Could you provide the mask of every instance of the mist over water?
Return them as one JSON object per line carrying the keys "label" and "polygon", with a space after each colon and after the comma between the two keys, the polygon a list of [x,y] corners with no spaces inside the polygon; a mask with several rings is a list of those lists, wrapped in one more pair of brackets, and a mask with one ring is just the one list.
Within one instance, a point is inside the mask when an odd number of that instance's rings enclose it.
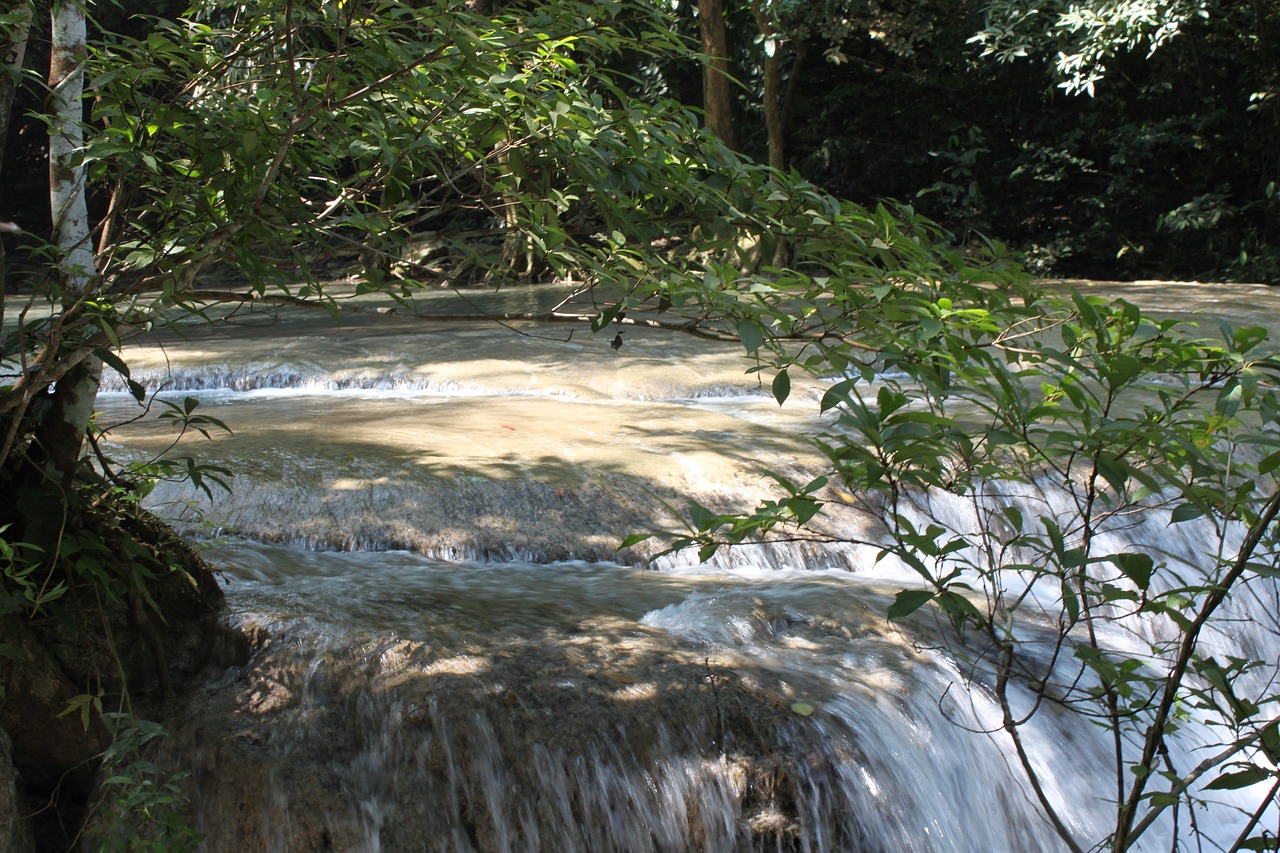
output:
{"label": "mist over water", "polygon": [[[190,395],[234,432],[183,441],[174,452],[235,471],[230,494],[161,483],[150,502],[210,544],[208,555],[224,572],[230,625],[254,645],[249,664],[222,672],[168,720],[167,766],[190,769],[195,819],[211,850],[560,850],[1057,851],[1063,846],[1041,814],[1001,725],[984,652],[924,610],[900,623],[883,618],[895,592],[919,578],[866,545],[775,544],[724,551],[705,566],[685,552],[640,567],[642,552],[616,550],[626,534],[668,528],[689,497],[717,510],[748,509],[771,492],[767,469],[801,480],[820,463],[806,439],[830,426],[816,415],[823,383],[800,383],[782,408],[747,369],[739,347],[631,328],[620,351],[580,330],[423,322],[403,315],[361,316],[336,328],[305,314],[192,331],[190,342],[137,341],[124,353],[135,378],[174,402]],[[1108,734],[1077,715],[1047,705],[1024,730],[1030,758],[1078,839],[1102,840],[1112,820]],[[1153,513],[1107,531],[1101,550],[1152,549],[1190,567],[1212,557],[1212,530]],[[1214,649],[1280,659],[1275,584],[1255,584],[1236,603],[1239,629],[1208,638]],[[127,424],[138,410],[120,382],[100,398],[112,453],[138,461],[168,450],[174,428],[152,417]],[[915,496],[917,512],[962,532],[986,523],[971,504],[942,494]],[[825,531],[872,542],[884,534],[853,501],[832,496]],[[1003,489],[998,499],[1037,515],[1069,509],[1066,495],[1043,483]],[[1138,650],[1160,635],[1161,624],[1135,621],[1118,626],[1107,642]],[[1211,836],[1231,840],[1244,819],[1226,807],[1202,818]],[[1236,307],[1209,293],[1196,298],[1229,315],[1271,295],[1249,291]],[[1048,622],[1024,649],[1032,660],[1055,636]],[[1247,789],[1221,796],[1245,808],[1260,795]],[[1168,825],[1140,849],[1168,849]]]}

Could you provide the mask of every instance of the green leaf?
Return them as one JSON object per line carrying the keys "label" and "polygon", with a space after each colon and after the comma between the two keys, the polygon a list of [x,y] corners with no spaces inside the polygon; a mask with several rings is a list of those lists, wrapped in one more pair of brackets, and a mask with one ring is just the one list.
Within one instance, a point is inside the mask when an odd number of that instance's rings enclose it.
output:
{"label": "green leaf", "polygon": [[1225,417],[1231,417],[1235,415],[1241,404],[1243,392],[1242,387],[1237,378],[1231,377],[1224,386],[1217,399],[1215,406],[1217,411]]}
{"label": "green leaf", "polygon": [[1079,598],[1070,580],[1063,578],[1061,584],[1063,605],[1068,617],[1069,624],[1073,624],[1079,619],[1080,605]]}
{"label": "green leaf", "polygon": [[1143,553],[1119,553],[1108,558],[1117,566],[1122,574],[1136,585],[1138,589],[1144,591],[1149,587],[1154,568],[1154,561],[1150,555]]}
{"label": "green leaf", "polygon": [[791,389],[791,383],[788,372],[784,369],[775,376],[772,383],[772,393],[779,405],[782,405],[789,396]]}
{"label": "green leaf", "polygon": [[795,702],[791,704],[790,708],[795,714],[806,717],[810,716],[814,713],[815,709],[812,705],[802,702]]}
{"label": "green leaf", "polygon": [[820,412],[825,412],[842,404],[848,403],[850,398],[850,392],[854,384],[853,380],[846,379],[839,382],[829,388],[824,394],[820,406]]}
{"label": "green leaf", "polygon": [[1129,464],[1122,458],[1103,455],[1098,457],[1095,463],[1098,471],[1110,486],[1114,489],[1117,494],[1123,494],[1128,480],[1130,468]]}
{"label": "green leaf", "polygon": [[1280,725],[1276,720],[1272,720],[1261,730],[1261,742],[1268,758],[1274,763],[1280,755]]}
{"label": "green leaf", "polygon": [[937,596],[937,603],[940,609],[949,616],[957,627],[967,620],[981,620],[981,614],[970,600],[962,594],[949,590],[945,590]]}
{"label": "green leaf", "polygon": [[1023,529],[1023,516],[1020,510],[1014,506],[1008,506],[1002,509],[1002,513],[1012,528],[1015,534],[1020,534]]}
{"label": "green leaf", "polygon": [[114,352],[110,349],[104,347],[94,350],[94,355],[126,379],[130,378],[130,370],[126,363]]}
{"label": "green leaf", "polygon": [[809,496],[800,496],[789,500],[785,503],[794,514],[796,523],[803,525],[808,523],[822,508],[822,502]]}
{"label": "green leaf", "polygon": [[628,548],[647,540],[651,538],[653,534],[645,533],[643,534],[632,534],[625,537],[618,547],[620,549]]}
{"label": "green leaf", "polygon": [[623,305],[619,303],[603,310],[592,320],[591,329],[593,333],[599,332],[610,324],[623,309]]}
{"label": "green leaf", "polygon": [[1232,341],[1239,352],[1246,352],[1268,338],[1268,332],[1264,327],[1256,326],[1243,326],[1235,330],[1232,336]]}
{"label": "green leaf", "polygon": [[717,514],[703,505],[696,501],[690,500],[687,506],[687,510],[691,521],[695,529],[702,531],[706,531],[712,527],[718,520]]}
{"label": "green leaf", "polygon": [[935,592],[931,590],[904,590],[897,593],[895,600],[888,608],[887,617],[892,620],[904,618],[935,598]]}
{"label": "green leaf", "polygon": [[1171,513],[1170,522],[1172,524],[1181,523],[1201,517],[1205,514],[1204,510],[1200,507],[1190,503],[1184,503],[1174,508]]}
{"label": "green leaf", "polygon": [[1130,382],[1144,370],[1144,364],[1138,359],[1128,355],[1120,354],[1115,357],[1110,365],[1108,377],[1114,387],[1124,385]]}
{"label": "green leaf", "polygon": [[764,339],[763,329],[757,322],[747,319],[738,324],[738,335],[748,354],[754,353],[762,346]]}
{"label": "green leaf", "polygon": [[1161,808],[1177,806],[1181,801],[1181,797],[1177,794],[1170,792],[1157,792],[1150,795],[1148,799],[1152,808]]}
{"label": "green leaf", "polygon": [[1212,790],[1232,790],[1250,786],[1270,777],[1271,773],[1259,767],[1247,767],[1243,769],[1224,773],[1205,785],[1205,789]]}
{"label": "green leaf", "polygon": [[121,343],[117,333],[113,326],[106,317],[101,317],[99,321],[100,326],[108,338],[114,348],[120,349]]}

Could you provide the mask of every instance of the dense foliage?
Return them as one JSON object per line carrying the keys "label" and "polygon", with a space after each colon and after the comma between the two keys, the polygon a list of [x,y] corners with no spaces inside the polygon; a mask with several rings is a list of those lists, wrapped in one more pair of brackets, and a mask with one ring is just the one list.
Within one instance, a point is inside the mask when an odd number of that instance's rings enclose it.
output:
{"label": "dense foliage", "polygon": [[[787,165],[834,194],[865,203],[887,197],[914,204],[958,234],[974,228],[1025,252],[1035,273],[1103,278],[1155,277],[1271,281],[1276,271],[1276,85],[1279,20],[1274,4],[1223,2],[1041,4],[860,2],[742,2],[725,4],[734,135],[740,151],[768,163],[767,108],[776,99]],[[656,42],[625,47],[593,62],[629,76],[616,81],[630,90],[701,107],[701,63],[685,48],[671,49],[672,33],[696,40],[695,3],[679,4]],[[0,220],[18,220],[37,232],[43,219],[39,121],[15,119]],[[137,35],[147,27],[134,13],[178,16],[178,5],[127,3],[95,10],[102,28]],[[764,97],[767,61],[777,62],[777,93]],[[18,114],[44,102],[38,87],[27,87]],[[539,5],[531,21],[563,14],[559,3]],[[525,5],[508,7],[515,19],[526,15]],[[42,62],[37,41],[28,66]]]}
{"label": "dense foliage", "polygon": [[[781,104],[788,164],[836,195],[863,201],[885,197],[910,201],[958,234],[974,228],[1026,252],[1033,272],[1060,276],[1272,281],[1275,277],[1276,147],[1277,10],[1272,3],[1201,2],[963,3],[854,2],[800,3],[772,0],[772,35],[765,36],[748,2],[729,6],[731,73],[743,84],[736,101],[736,139],[742,150],[766,160],[765,61],[775,51],[781,62]],[[670,92],[687,94],[692,63],[666,65]]]}

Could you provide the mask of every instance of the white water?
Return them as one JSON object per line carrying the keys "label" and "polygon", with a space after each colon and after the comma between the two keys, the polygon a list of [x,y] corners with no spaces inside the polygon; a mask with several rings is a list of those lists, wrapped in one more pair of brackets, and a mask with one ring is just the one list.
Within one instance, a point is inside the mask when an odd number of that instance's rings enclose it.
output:
{"label": "white water", "polygon": [[[746,375],[737,348],[632,329],[618,354],[604,340],[528,338],[498,328],[417,323],[405,318],[368,318],[336,330],[296,317],[264,329],[197,331],[194,342],[127,352],[136,380],[193,394],[236,433],[182,450],[239,472],[231,494],[209,498],[163,485],[154,500],[204,532],[230,531],[279,545],[231,539],[209,552],[228,575],[229,621],[260,639],[256,656],[193,699],[169,746],[174,767],[194,766],[196,817],[213,851],[252,845],[273,850],[652,850],[1049,851],[1062,849],[1016,763],[980,656],[924,612],[901,625],[882,618],[894,591],[916,580],[866,547],[777,546],[734,550],[703,569],[686,553],[647,573],[609,562],[622,535],[673,524],[666,506],[694,497],[712,507],[747,508],[769,492],[761,467],[800,477],[816,463],[802,436],[817,431],[817,388],[800,387],[782,410]],[[1102,729],[1049,705],[1023,731],[1032,761],[1076,839],[1100,842],[1111,825],[1109,743]],[[1101,551],[1154,547],[1186,565],[1203,564],[1210,531],[1153,516],[1103,536]],[[1278,659],[1275,587],[1251,586],[1236,629],[1209,638],[1215,649]],[[1233,839],[1255,792],[1226,793],[1200,820],[1212,842]],[[172,430],[152,420],[113,432],[119,453],[136,459],[165,449]],[[963,532],[983,523],[971,505],[941,494],[921,500],[920,512]],[[1007,495],[1031,516],[1070,508],[1047,487]],[[830,529],[874,539],[876,526],[836,499]],[[1162,626],[1133,623],[1109,641],[1140,651]],[[107,418],[132,417],[127,395],[103,395]],[[1167,822],[1141,849],[1169,849]],[[561,338],[562,329],[524,329]]]}

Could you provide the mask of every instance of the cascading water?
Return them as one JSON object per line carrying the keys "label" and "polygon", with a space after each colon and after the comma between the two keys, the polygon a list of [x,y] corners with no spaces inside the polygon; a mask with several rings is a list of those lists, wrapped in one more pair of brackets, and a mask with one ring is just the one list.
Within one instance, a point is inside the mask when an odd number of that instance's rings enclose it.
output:
{"label": "cascading water", "polygon": [[[777,545],[733,550],[700,567],[688,553],[663,559],[652,572],[609,562],[622,535],[674,524],[667,507],[692,496],[709,506],[746,509],[769,490],[760,468],[801,475],[815,460],[805,442],[821,388],[798,387],[780,412],[766,390],[745,382],[735,348],[632,331],[617,355],[602,341],[568,342],[382,316],[330,331],[307,319],[256,333],[199,332],[180,350],[137,348],[127,355],[135,375],[159,386],[168,358],[181,355],[175,385],[236,432],[179,450],[239,472],[231,494],[209,497],[164,484],[152,496],[158,508],[180,509],[195,533],[224,533],[208,554],[226,572],[230,626],[251,640],[254,655],[189,698],[167,721],[166,767],[191,769],[193,818],[211,850],[646,850],[1053,851],[1061,848],[1013,755],[980,651],[925,611],[898,623],[883,618],[895,591],[916,579],[868,546]],[[1028,754],[1076,838],[1101,840],[1112,823],[1108,734],[1075,714],[1048,705],[1022,730]],[[1153,514],[1108,533],[1111,550],[1143,546],[1201,563],[1207,536]],[[1209,641],[1277,661],[1274,585],[1259,586],[1235,605],[1260,627]],[[112,433],[119,455],[141,459],[168,446],[168,427],[143,421]],[[920,495],[918,511],[961,532],[985,523],[970,503]],[[827,528],[873,542],[883,532],[854,506],[836,501]],[[1005,494],[1033,517],[1066,500],[1049,483]],[[1226,808],[1204,818],[1209,836],[1230,840],[1244,820]],[[1136,624],[1115,631],[1114,644],[1140,644],[1160,626]],[[104,398],[106,418],[126,419],[130,405],[123,394]],[[1048,625],[1024,643],[1031,657],[1055,635]],[[1219,798],[1246,807],[1258,797],[1246,789]],[[1167,828],[1151,832],[1149,849],[1168,849]]]}
{"label": "cascading water", "polygon": [[[456,564],[400,553],[313,553],[244,543],[222,546],[214,556],[237,575],[232,587],[238,625],[267,638],[248,669],[194,697],[170,744],[175,764],[193,759],[202,825],[214,850],[250,836],[275,849],[606,850],[1055,850],[1056,842],[1023,790],[1000,736],[976,733],[994,727],[999,714],[965,665],[936,648],[939,630],[923,621],[904,630],[883,620],[887,592],[832,572],[658,573],[600,564]],[[1055,782],[1083,831],[1104,819],[1105,802],[1091,802],[1106,742],[1074,718],[1049,715],[1029,735],[1045,765],[1062,768]]]}

